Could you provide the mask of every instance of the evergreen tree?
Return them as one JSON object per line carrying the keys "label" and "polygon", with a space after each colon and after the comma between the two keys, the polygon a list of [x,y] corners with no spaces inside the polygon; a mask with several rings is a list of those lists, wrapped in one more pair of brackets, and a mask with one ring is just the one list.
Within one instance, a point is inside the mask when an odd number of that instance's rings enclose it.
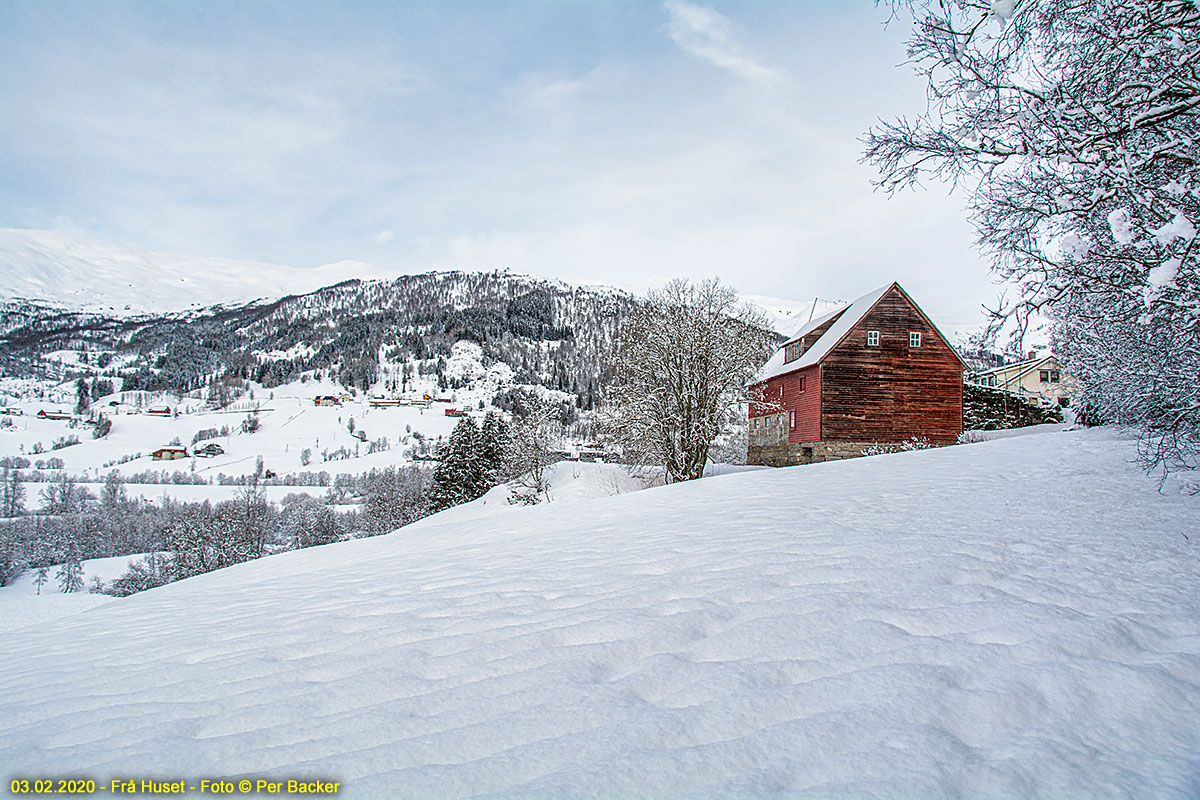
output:
{"label": "evergreen tree", "polygon": [[80,592],[83,588],[83,570],[81,561],[76,553],[71,553],[61,565],[56,575],[61,593]]}
{"label": "evergreen tree", "polygon": [[48,570],[47,566],[43,565],[36,569],[33,582],[37,590],[36,594],[40,595],[41,587],[48,581]]}
{"label": "evergreen tree", "polygon": [[508,425],[500,415],[494,411],[487,413],[480,429],[478,454],[481,476],[489,489],[506,478],[505,461],[511,445],[511,433]]}
{"label": "evergreen tree", "polygon": [[75,409],[76,413],[80,414],[89,408],[91,400],[90,392],[90,388],[85,379],[81,378],[76,382],[77,397],[77,401]]}
{"label": "evergreen tree", "polygon": [[438,448],[437,455],[439,462],[434,471],[430,497],[431,510],[437,511],[467,502],[483,495],[490,487],[485,474],[487,466],[481,462],[481,431],[472,418],[466,417],[460,421],[447,441]]}

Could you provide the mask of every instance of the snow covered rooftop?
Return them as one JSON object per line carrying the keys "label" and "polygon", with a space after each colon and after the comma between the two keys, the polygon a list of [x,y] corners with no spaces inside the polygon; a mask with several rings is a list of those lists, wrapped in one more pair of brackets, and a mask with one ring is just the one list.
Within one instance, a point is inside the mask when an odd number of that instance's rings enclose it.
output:
{"label": "snow covered rooftop", "polygon": [[1046,354],[1048,355],[1039,356],[1018,362],[1002,365],[978,372],[977,375],[981,376],[1016,371],[1016,377],[1023,375],[1039,365],[1049,361],[1058,361],[1053,354]]}
{"label": "snow covered rooftop", "polygon": [[197,779],[240,776],[340,780],[345,798],[464,797],[1197,797],[1200,747],[1200,498],[1178,490],[1162,492],[1132,464],[1137,442],[1111,429],[1036,435],[828,464],[738,474],[597,500],[511,509],[493,519],[435,515],[392,535],[297,551],[218,571],[5,635],[0,642],[0,762],[4,776],[130,777]]}
{"label": "snow covered rooftop", "polygon": [[[752,383],[758,383],[783,374],[814,365],[821,361],[870,310],[895,283],[891,283],[866,294],[854,301],[847,307],[833,311],[808,323],[800,329],[780,347],[754,377]],[[833,317],[838,317],[835,323],[796,361],[784,363],[786,345],[799,339],[819,327]]]}

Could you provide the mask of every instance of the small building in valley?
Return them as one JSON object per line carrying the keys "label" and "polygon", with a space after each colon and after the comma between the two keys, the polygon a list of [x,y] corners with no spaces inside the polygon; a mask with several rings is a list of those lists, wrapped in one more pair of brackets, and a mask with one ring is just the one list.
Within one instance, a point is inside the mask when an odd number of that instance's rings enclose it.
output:
{"label": "small building in valley", "polygon": [[856,457],[869,447],[919,438],[936,445],[955,443],[963,429],[963,361],[924,312],[896,282],[861,297],[849,305],[807,323],[780,347],[756,376],[751,386],[748,463],[781,466]]}
{"label": "small building in valley", "polygon": [[187,458],[189,455],[186,447],[180,446],[165,446],[156,450],[151,453],[152,459],[156,461],[167,460],[173,460]]}

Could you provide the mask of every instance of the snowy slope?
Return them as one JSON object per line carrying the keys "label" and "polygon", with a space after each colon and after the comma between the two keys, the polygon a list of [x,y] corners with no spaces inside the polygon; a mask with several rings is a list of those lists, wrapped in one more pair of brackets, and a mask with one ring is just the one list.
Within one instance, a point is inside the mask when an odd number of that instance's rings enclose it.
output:
{"label": "snowy slope", "polygon": [[[64,594],[60,590],[57,578],[58,564],[47,570],[46,580],[42,586],[36,586],[36,572],[28,569],[9,584],[0,588],[0,635],[17,628],[43,623],[53,619],[78,613],[113,600],[111,596],[81,592]],[[82,578],[85,588],[95,577],[106,582],[118,577],[128,569],[130,563],[142,559],[145,554],[86,560],[82,562]]]}
{"label": "snowy slope", "polygon": [[1134,444],[1110,430],[1030,436],[816,466],[746,473],[555,507],[554,503],[475,521],[437,515],[390,536],[283,554],[117,601],[0,639],[0,759],[5,777],[66,774],[93,777],[321,776],[342,782],[346,797],[813,797],[1196,797],[1200,791],[1200,497],[1158,493],[1130,462]]}
{"label": "snowy slope", "polygon": [[229,259],[182,256],[148,251],[48,231],[0,228],[0,299],[21,298],[112,314],[173,311],[219,304],[233,304],[306,292],[353,278],[395,278],[396,272],[360,262],[346,261],[308,269]]}

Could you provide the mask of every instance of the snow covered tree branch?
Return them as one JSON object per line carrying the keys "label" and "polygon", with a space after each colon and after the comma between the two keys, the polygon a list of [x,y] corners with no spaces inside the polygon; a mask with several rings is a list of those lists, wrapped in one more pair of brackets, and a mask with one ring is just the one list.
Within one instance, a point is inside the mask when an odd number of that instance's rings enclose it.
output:
{"label": "snow covered tree branch", "polygon": [[1137,427],[1144,433],[1143,459],[1149,468],[1197,467],[1200,452],[1200,284],[1195,243],[1200,212],[1200,11],[1190,0],[893,0],[892,7],[911,10],[917,23],[909,45],[910,62],[928,81],[929,110],[917,119],[882,122],[866,135],[864,159],[880,168],[879,186],[892,193],[930,176],[966,187],[981,246],[995,258],[995,271],[1017,287],[1017,299],[993,312],[995,329],[1013,321],[1019,333],[1039,314],[1051,320],[1055,348],[1081,382],[1084,401],[1108,419]]}
{"label": "snow covered tree branch", "polygon": [[668,482],[701,478],[712,441],[726,428],[732,414],[743,414],[748,381],[776,344],[763,315],[739,304],[736,291],[713,280],[694,285],[678,279],[648,296],[648,301],[627,319],[612,366],[613,381],[601,410],[601,423],[607,439],[621,448],[627,463],[665,467]]}

